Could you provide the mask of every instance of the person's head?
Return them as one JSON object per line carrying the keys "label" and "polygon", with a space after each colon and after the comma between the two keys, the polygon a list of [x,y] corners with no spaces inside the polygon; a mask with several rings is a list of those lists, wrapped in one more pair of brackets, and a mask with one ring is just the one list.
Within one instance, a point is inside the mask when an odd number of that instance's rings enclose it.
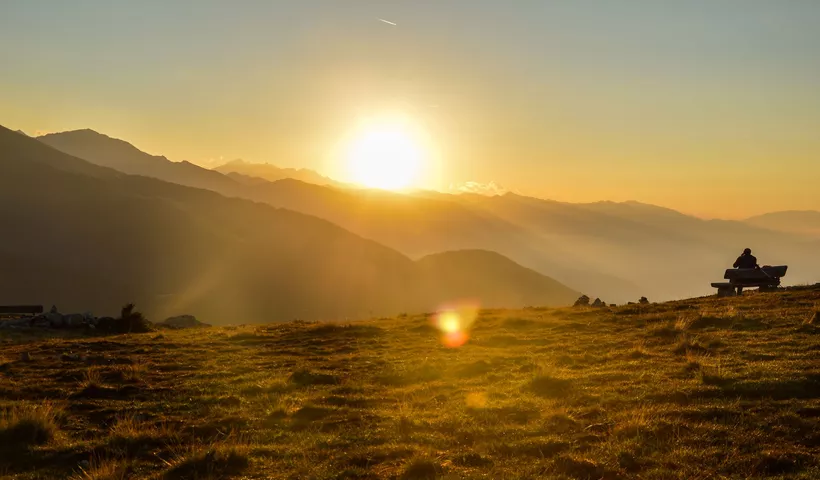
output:
{"label": "person's head", "polygon": [[751,249],[749,248],[745,248],[743,252],[744,255],[751,255],[752,253]]}

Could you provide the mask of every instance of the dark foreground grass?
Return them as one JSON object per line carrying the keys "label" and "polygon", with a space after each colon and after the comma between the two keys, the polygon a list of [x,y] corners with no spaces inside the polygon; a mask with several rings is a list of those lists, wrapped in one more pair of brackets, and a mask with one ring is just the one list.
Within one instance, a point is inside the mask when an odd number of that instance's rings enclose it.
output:
{"label": "dark foreground grass", "polygon": [[265,326],[122,335],[112,337],[5,341],[0,352],[0,477],[22,479],[212,479],[225,478],[340,479],[529,478],[592,479],[820,478],[820,328],[817,318],[820,290],[807,289],[723,299],[714,298],[606,309],[534,309],[482,312],[466,345],[456,349],[444,347],[425,315],[338,325],[294,323]]}

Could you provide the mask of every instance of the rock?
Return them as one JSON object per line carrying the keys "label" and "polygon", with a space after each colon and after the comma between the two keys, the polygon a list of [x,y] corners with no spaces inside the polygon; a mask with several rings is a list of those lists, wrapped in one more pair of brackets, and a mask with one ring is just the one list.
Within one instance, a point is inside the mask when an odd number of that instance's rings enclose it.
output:
{"label": "rock", "polygon": [[66,327],[73,328],[77,328],[83,326],[85,323],[85,317],[81,314],[76,313],[74,314],[69,314],[64,316],[64,322]]}
{"label": "rock", "polygon": [[573,306],[576,307],[588,306],[590,301],[589,297],[585,295],[580,296],[575,302]]}
{"label": "rock", "polygon": [[617,307],[617,304],[613,303],[609,305],[611,306],[609,307]]}
{"label": "rock", "polygon": [[62,354],[61,357],[60,357],[62,361],[79,361],[80,359],[80,355],[78,354]]}
{"label": "rock", "polygon": [[21,361],[25,362],[29,362],[33,359],[32,358],[29,352],[22,352],[20,358]]}
{"label": "rock", "polygon": [[57,308],[56,305],[52,305],[51,310],[50,308],[49,313],[53,314],[57,314],[59,313]]}
{"label": "rock", "polygon": [[646,297],[642,297],[639,299],[639,303],[642,304],[648,304],[649,302],[647,298]]}
{"label": "rock", "polygon": [[51,324],[49,320],[44,316],[38,316],[31,319],[29,325],[33,327],[40,328],[50,328]]}
{"label": "rock", "polygon": [[49,321],[52,328],[60,328],[64,326],[64,319],[62,315],[56,312],[52,311],[44,315]]}
{"label": "rock", "polygon": [[197,320],[195,316],[191,315],[179,315],[181,316],[170,317],[159,324],[172,328],[189,328],[210,327],[210,325],[201,322]]}
{"label": "rock", "polygon": [[601,308],[606,307],[606,303],[602,301],[601,300],[600,298],[596,298],[592,304],[592,307],[599,308]]}
{"label": "rock", "polygon": [[18,318],[16,319],[11,319],[4,321],[0,324],[5,328],[21,328],[30,327],[32,319],[30,318]]}

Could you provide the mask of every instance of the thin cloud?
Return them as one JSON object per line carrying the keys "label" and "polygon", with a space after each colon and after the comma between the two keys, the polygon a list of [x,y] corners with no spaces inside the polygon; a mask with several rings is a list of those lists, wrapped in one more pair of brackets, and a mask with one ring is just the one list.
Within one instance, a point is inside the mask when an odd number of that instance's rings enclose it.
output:
{"label": "thin cloud", "polygon": [[395,23],[382,18],[378,18],[378,20],[385,23],[393,26],[397,26],[397,24]]}
{"label": "thin cloud", "polygon": [[510,191],[493,181],[485,183],[470,181],[459,184],[451,184],[449,190],[454,193],[470,193],[491,196],[502,195]]}

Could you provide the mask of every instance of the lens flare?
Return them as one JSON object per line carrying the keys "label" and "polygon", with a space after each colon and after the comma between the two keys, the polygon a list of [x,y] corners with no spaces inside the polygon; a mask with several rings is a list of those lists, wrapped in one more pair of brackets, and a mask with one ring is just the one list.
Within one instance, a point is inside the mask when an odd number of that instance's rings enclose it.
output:
{"label": "lens flare", "polygon": [[471,302],[443,308],[432,318],[434,326],[441,332],[441,339],[443,344],[450,348],[456,348],[462,346],[468,341],[470,329],[478,314],[478,304]]}

